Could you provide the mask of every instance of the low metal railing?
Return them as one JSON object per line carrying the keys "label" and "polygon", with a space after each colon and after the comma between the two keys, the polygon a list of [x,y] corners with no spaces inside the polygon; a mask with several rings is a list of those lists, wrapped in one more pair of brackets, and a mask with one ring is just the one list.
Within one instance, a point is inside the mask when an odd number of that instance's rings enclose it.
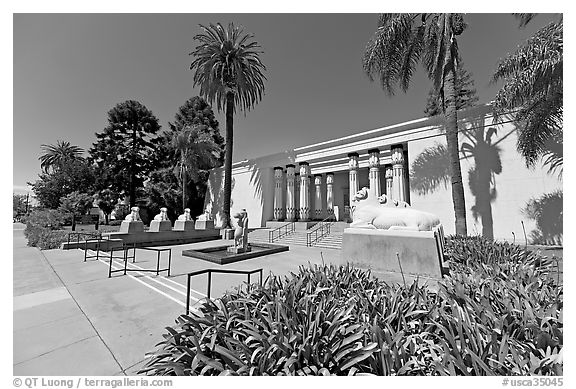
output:
{"label": "low metal railing", "polygon": [[[154,272],[158,276],[160,272],[167,271],[167,276],[170,277],[171,265],[171,248],[136,247],[136,243],[130,243],[128,244],[123,244],[121,248],[111,248],[109,260],[109,272],[108,277],[110,278],[113,273],[122,272],[125,276],[128,271],[143,272]],[[155,269],[129,268],[127,267],[128,259],[132,259],[132,263],[136,263],[136,250],[145,250],[157,252],[156,267]],[[165,252],[168,252],[168,268],[160,268],[161,253]],[[123,260],[124,266],[123,268],[112,270],[113,258]],[[122,257],[112,255],[115,251],[120,249],[124,252]],[[128,255],[130,249],[133,249],[132,256]]]}
{"label": "low metal railing", "polygon": [[249,271],[247,270],[240,270],[218,269],[206,269],[193,272],[187,274],[187,280],[186,303],[186,314],[189,314],[190,310],[190,301],[191,281],[191,277],[203,274],[208,274],[207,292],[207,297],[210,298],[211,294],[211,289],[212,273],[237,274],[242,274],[247,275],[248,284],[251,284],[251,275],[255,273],[259,273],[259,285],[262,285],[263,279],[263,268],[258,269]]}
{"label": "low metal railing", "polygon": [[76,238],[77,245],[80,241],[80,237],[83,236],[91,238],[102,238],[102,232],[98,231],[93,231],[95,232],[72,232],[68,233],[67,240],[67,244],[70,244],[72,237]]}
{"label": "low metal railing", "polygon": [[309,247],[311,246],[320,239],[329,234],[330,234],[330,227],[334,221],[332,221],[333,217],[332,214],[315,225],[307,234],[307,246]]}
{"label": "low metal railing", "polygon": [[[280,238],[294,232],[295,230],[295,222],[290,222],[285,224],[270,231],[269,230],[268,237],[268,242],[271,243]],[[273,237],[276,232],[279,236]]]}

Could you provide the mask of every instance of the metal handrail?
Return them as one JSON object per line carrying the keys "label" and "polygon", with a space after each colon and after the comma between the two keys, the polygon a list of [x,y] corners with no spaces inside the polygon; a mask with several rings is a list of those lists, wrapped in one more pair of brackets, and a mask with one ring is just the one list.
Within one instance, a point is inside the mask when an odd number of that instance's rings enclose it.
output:
{"label": "metal handrail", "polygon": [[[284,225],[281,226],[269,231],[268,234],[268,239],[269,243],[273,243],[275,239],[278,239],[295,231],[295,221],[284,224]],[[277,230],[279,235],[275,238],[274,234]],[[282,229],[286,229],[284,233],[281,232]]]}
{"label": "metal handrail", "polygon": [[189,314],[190,310],[190,299],[191,281],[191,277],[207,273],[208,274],[207,293],[207,298],[210,298],[211,285],[212,273],[239,274],[244,274],[248,276],[247,280],[249,285],[251,280],[251,275],[255,273],[259,273],[259,283],[261,287],[263,280],[263,269],[259,268],[251,271],[245,270],[218,269],[206,269],[193,272],[187,274],[187,280],[186,303],[186,314]]}
{"label": "metal handrail", "polygon": [[67,240],[67,244],[70,244],[71,239],[72,235],[76,237],[76,243],[78,244],[80,241],[80,237],[82,236],[86,236],[90,238],[99,238],[103,239],[103,236],[101,231],[96,231],[92,232],[72,232],[68,233]]}
{"label": "metal handrail", "polygon": [[[334,217],[330,215],[315,225],[307,234],[307,246],[309,247],[320,239],[326,235],[330,234],[330,227],[332,223],[331,219]],[[314,239],[312,239],[312,234],[315,234]],[[318,235],[318,231],[320,231],[320,235]]]}

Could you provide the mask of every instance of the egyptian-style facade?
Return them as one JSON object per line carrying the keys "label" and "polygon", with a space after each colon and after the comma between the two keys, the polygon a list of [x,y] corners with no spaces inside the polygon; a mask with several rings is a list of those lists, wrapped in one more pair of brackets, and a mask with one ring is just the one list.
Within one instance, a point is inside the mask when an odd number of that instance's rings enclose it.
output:
{"label": "egyptian-style facade", "polygon": [[[361,187],[368,187],[373,196],[386,194],[393,199],[405,201],[415,208],[439,215],[447,234],[454,233],[454,216],[449,178],[447,174],[446,156],[437,153],[446,144],[442,118],[422,118],[265,156],[233,163],[232,213],[244,208],[250,216],[250,228],[263,227],[270,221],[312,221],[332,217],[338,220],[348,220],[350,200]],[[528,200],[562,187],[562,182],[542,168],[528,170],[516,149],[516,127],[512,121],[506,120],[495,123],[488,104],[459,113],[459,139],[461,150],[461,165],[464,184],[469,234],[493,234],[494,238],[505,240],[520,239],[534,227],[534,221],[527,219],[522,210]],[[221,223],[219,211],[222,203],[223,169],[219,168],[211,171],[204,207],[213,215],[217,226]]]}

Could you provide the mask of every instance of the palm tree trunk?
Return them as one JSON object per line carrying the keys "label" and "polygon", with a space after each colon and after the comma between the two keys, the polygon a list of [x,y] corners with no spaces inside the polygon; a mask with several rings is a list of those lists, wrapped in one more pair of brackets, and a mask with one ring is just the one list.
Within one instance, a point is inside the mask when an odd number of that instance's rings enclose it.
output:
{"label": "palm tree trunk", "polygon": [[187,178],[186,171],[184,168],[182,171],[182,210],[183,214],[186,207],[187,197],[186,186],[187,188]]}
{"label": "palm tree trunk", "polygon": [[234,95],[232,92],[228,92],[226,96],[226,136],[225,161],[224,165],[225,173],[224,182],[223,217],[223,221],[222,228],[230,228],[230,211],[231,201],[232,179],[232,162],[233,140],[233,122],[234,100]]}
{"label": "palm tree trunk", "polygon": [[446,50],[445,75],[443,87],[444,90],[446,131],[447,147],[451,178],[452,196],[455,218],[455,230],[457,235],[467,235],[466,214],[466,210],[463,183],[459,156],[458,133],[457,114],[455,90],[455,72],[454,61],[450,50]]}
{"label": "palm tree trunk", "polygon": [[130,165],[130,180],[129,195],[129,199],[130,207],[135,206],[135,194],[136,188],[135,177],[136,171],[135,173],[136,168],[135,166],[137,142],[137,124],[135,120],[133,124],[132,145],[132,153]]}

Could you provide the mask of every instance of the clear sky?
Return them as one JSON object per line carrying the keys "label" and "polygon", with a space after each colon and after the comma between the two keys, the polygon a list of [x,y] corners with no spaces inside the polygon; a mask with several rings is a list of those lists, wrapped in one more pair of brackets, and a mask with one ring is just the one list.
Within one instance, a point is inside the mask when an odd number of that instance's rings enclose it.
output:
{"label": "clear sky", "polygon": [[[234,160],[260,156],[354,133],[422,117],[430,82],[420,67],[407,94],[399,91],[391,98],[382,90],[378,82],[371,83],[362,70],[361,58],[365,47],[376,28],[378,14],[14,14],[13,21],[13,189],[20,192],[27,182],[37,180],[41,144],[55,144],[58,139],[68,141],[87,150],[95,140],[95,132],[101,132],[106,125],[108,109],[130,98],[145,104],[158,117],[163,128],[167,128],[179,106],[199,91],[192,87],[191,52],[196,44],[192,37],[200,31],[199,24],[234,22],[253,34],[262,47],[267,79],[265,96],[253,111],[235,116]],[[551,19],[551,15],[539,15],[526,29],[519,29],[516,20],[509,14],[467,14],[468,29],[459,38],[459,45],[466,68],[472,72],[481,102],[490,102],[499,86],[488,83],[498,61]],[[225,131],[223,112],[217,114],[222,135]]]}

